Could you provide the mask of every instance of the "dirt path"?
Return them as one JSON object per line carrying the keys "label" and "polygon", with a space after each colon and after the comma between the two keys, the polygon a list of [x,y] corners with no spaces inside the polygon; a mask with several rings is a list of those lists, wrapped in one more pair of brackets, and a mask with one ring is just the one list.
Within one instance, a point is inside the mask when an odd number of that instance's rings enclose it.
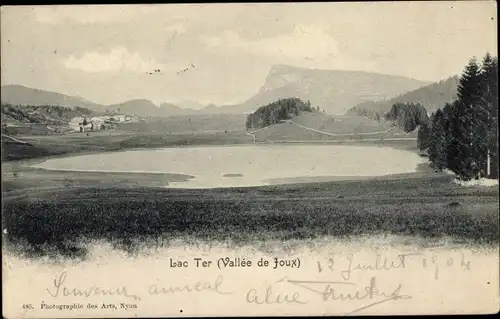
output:
{"label": "dirt path", "polygon": [[[295,125],[303,129],[322,134],[330,136],[367,136],[381,134],[386,133],[390,133],[392,129],[381,131],[362,133],[332,133],[319,130],[301,125],[291,120],[283,120],[279,123],[287,123]],[[399,138],[392,138],[364,139],[361,140],[365,141],[375,141],[386,140],[390,141],[407,140],[416,140],[416,138],[410,137],[403,137]],[[255,131],[246,133],[248,135],[253,137],[253,143],[256,143],[256,138],[255,134],[258,132],[264,130],[270,126],[266,126],[266,127],[259,129]],[[294,143],[300,143],[305,141],[288,141]],[[306,141],[309,142],[316,142],[314,141]],[[325,142],[323,141],[316,141],[319,142]],[[336,142],[341,142],[340,140]],[[347,141],[349,140],[344,140]]]}
{"label": "dirt path", "polygon": [[22,144],[29,144],[28,142],[19,140],[13,137],[7,135],[3,135],[3,139],[4,138],[13,142],[14,142]]}
{"label": "dirt path", "polygon": [[254,137],[253,138],[253,143],[256,143],[256,138],[255,133],[256,133],[265,129],[269,127],[270,126],[265,126],[267,127],[264,127],[255,131],[251,132],[248,132],[244,134]]}
{"label": "dirt path", "polygon": [[319,130],[304,126],[292,121],[293,120],[282,120],[281,123],[288,123],[293,124],[301,128],[311,131],[331,136],[345,136],[366,135],[374,135],[383,133],[387,133],[391,131],[391,129],[386,130],[382,131],[363,133],[331,133]]}

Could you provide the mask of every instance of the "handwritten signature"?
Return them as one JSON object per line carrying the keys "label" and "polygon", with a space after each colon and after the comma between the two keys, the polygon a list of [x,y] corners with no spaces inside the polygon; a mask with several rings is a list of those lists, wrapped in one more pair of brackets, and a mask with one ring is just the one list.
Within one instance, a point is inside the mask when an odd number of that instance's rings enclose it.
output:
{"label": "handwritten signature", "polygon": [[[246,294],[246,302],[250,304],[262,305],[281,304],[306,304],[310,301],[304,295],[308,292],[320,297],[323,302],[333,301],[340,302],[366,302],[361,306],[347,313],[352,314],[386,302],[412,298],[411,296],[402,293],[402,283],[390,289],[385,290],[378,287],[377,277],[372,276],[367,284],[362,285],[348,281],[328,281],[296,280],[285,277],[262,289],[256,288],[249,289]],[[141,300],[137,294],[132,293],[124,286],[112,288],[105,288],[95,285],[84,288],[71,287],[66,284],[68,274],[64,271],[55,278],[51,288],[46,289],[50,296],[56,298],[62,296],[79,297],[102,296],[119,296]],[[192,284],[163,286],[159,283],[150,285],[148,291],[149,295],[170,295],[180,293],[188,293],[208,291],[223,295],[234,294],[223,288],[224,277],[220,274],[214,281],[198,281]],[[278,289],[274,285],[279,283],[286,288],[286,293]],[[297,288],[292,290],[286,285],[291,285]]]}
{"label": "handwritten signature", "polygon": [[[320,296],[323,302],[332,301],[337,301],[341,302],[350,301],[369,301],[369,303],[355,309],[346,314],[352,314],[389,301],[396,301],[402,299],[412,299],[411,295],[401,294],[402,285],[398,284],[394,289],[386,291],[381,290],[378,285],[376,277],[371,277],[369,283],[361,287],[354,283],[345,281],[322,281],[300,280],[293,280],[285,277],[277,281],[290,284],[313,293]],[[307,304],[308,302],[300,293],[300,291],[281,293],[273,293],[272,287],[268,286],[263,292],[253,288],[249,290],[246,295],[246,302],[253,304]]]}

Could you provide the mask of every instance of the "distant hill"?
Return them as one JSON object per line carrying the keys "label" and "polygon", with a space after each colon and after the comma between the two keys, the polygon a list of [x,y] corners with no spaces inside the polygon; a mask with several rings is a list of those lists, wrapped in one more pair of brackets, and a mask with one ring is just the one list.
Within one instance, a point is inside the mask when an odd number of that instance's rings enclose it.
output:
{"label": "distant hill", "polygon": [[164,117],[195,114],[197,111],[189,109],[183,109],[171,103],[164,103],[159,106],[146,99],[137,99],[126,101],[122,103],[107,105],[98,104],[79,97],[71,96],[49,91],[30,88],[20,85],[6,85],[1,88],[1,103],[20,106],[58,106],[72,108],[76,107],[88,109],[98,114],[111,113],[121,113],[143,117]]}
{"label": "distant hill", "polygon": [[105,106],[107,112],[117,114],[124,113],[122,114],[132,115],[140,117],[158,117],[165,116],[166,110],[161,108],[155,104],[151,101],[146,99],[133,99],[135,100],[124,101],[126,102],[115,104]]}
{"label": "distant hill", "polygon": [[309,103],[306,103],[297,98],[288,98],[286,99],[281,99],[266,105],[260,107],[254,112],[247,117],[246,126],[247,129],[263,128],[264,127],[281,122],[282,120],[286,120],[305,112],[311,112],[313,111]]}
{"label": "distant hill", "polygon": [[193,109],[187,108],[183,108],[171,103],[162,103],[160,106],[161,112],[164,116],[163,117],[179,116],[186,115],[197,114],[198,112],[199,111]]}
{"label": "distant hill", "polygon": [[451,102],[457,98],[457,89],[459,80],[458,76],[454,76],[445,80],[425,86],[421,88],[411,91],[388,100],[380,101],[370,101],[359,104],[349,110],[349,114],[357,114],[372,117],[377,113],[382,116],[391,109],[392,105],[399,103],[420,103],[430,113],[435,111],[439,108],[442,108],[447,103]]}
{"label": "distant hill", "polygon": [[159,108],[152,102],[148,100],[144,99],[136,99],[130,100],[125,102],[116,104],[108,105],[105,107],[107,112],[114,113],[122,113],[130,115],[142,116],[145,114],[151,114],[157,112]]}
{"label": "distant hill", "polygon": [[249,114],[253,112],[255,110],[249,111],[242,110],[240,105],[225,105],[217,106],[214,104],[210,104],[203,108],[198,111],[201,114]]}
{"label": "distant hill", "polygon": [[261,88],[256,94],[246,101],[237,105],[228,105],[215,108],[211,111],[222,113],[251,113],[261,106],[265,105],[282,98],[295,97],[305,101],[310,101],[311,105],[332,114],[343,114],[350,108],[362,102],[379,100],[392,98],[405,92],[411,91],[430,83],[404,77],[357,71],[323,70],[306,69],[284,65],[277,65],[272,67]]}
{"label": "distant hill", "polygon": [[166,117],[186,115],[196,113],[196,111],[188,109],[183,109],[176,105],[169,103],[163,103],[159,106],[149,100],[145,99],[136,99],[117,104],[111,105],[106,106],[106,111],[114,113],[124,113],[129,115],[133,115],[141,117]]}
{"label": "distant hill", "polygon": [[198,110],[202,109],[206,107],[207,106],[203,104],[196,101],[186,100],[184,100],[174,103],[178,106],[183,109],[192,110]]}
{"label": "distant hill", "polygon": [[2,104],[21,105],[43,106],[45,105],[60,106],[72,108],[77,107],[85,108],[97,112],[104,112],[104,106],[87,100],[80,97],[70,96],[54,92],[30,88],[20,85],[6,85],[1,87],[1,100]]}

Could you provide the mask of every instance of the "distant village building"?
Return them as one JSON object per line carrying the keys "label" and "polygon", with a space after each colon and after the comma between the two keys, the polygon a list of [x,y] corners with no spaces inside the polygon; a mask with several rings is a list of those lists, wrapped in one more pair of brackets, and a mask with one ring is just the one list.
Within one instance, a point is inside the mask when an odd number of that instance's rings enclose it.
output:
{"label": "distant village building", "polygon": [[91,118],[91,122],[92,122],[94,126],[93,129],[96,130],[101,130],[101,128],[104,124],[105,122],[105,118],[103,117],[98,116],[96,117]]}
{"label": "distant village building", "polygon": [[75,132],[83,132],[96,131],[100,130],[104,128],[109,128],[116,127],[116,125],[120,123],[135,122],[139,122],[139,120],[133,116],[127,115],[115,115],[111,116],[97,116],[90,118],[80,117],[82,116],[72,118],[69,123],[70,129]]}
{"label": "distant village building", "polygon": [[90,122],[84,125],[83,122],[80,127],[80,132],[88,132],[93,131],[93,128],[94,126],[92,122]]}
{"label": "distant village building", "polygon": [[118,123],[124,123],[135,122],[139,122],[138,118],[137,118],[134,116],[128,115],[118,114],[116,115],[110,116],[109,119]]}
{"label": "distant village building", "polygon": [[75,117],[74,119],[73,117],[69,123],[70,128],[74,131],[77,132],[85,132],[94,131],[95,129],[95,125],[91,119],[88,119],[84,117]]}
{"label": "distant village building", "polygon": [[81,131],[81,127],[84,120],[84,118],[82,117],[75,117],[70,120],[69,125],[72,130],[72,131],[79,132]]}

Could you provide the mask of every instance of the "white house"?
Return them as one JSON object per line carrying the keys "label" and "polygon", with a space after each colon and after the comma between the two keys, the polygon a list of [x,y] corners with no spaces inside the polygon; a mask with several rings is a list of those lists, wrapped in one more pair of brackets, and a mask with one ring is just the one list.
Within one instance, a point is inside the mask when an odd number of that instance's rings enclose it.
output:
{"label": "white house", "polygon": [[117,115],[116,114],[115,119],[117,119],[118,122],[125,122],[127,117],[126,115]]}
{"label": "white house", "polygon": [[82,123],[81,129],[82,127],[81,132],[89,132],[94,130],[94,125],[93,123],[89,121],[86,125],[82,125],[84,124]]}
{"label": "white house", "polygon": [[[101,130],[103,125],[107,127],[113,127],[119,123],[127,123],[140,122],[135,116],[125,115],[114,115],[112,116],[95,116],[91,118],[87,118],[80,116],[72,118],[68,124],[71,130],[75,132],[84,132]],[[88,124],[84,125],[83,124],[85,120]]]}
{"label": "white house", "polygon": [[[95,117],[88,119],[87,119],[83,117],[75,117],[70,120],[69,125],[69,126],[73,131],[77,132],[81,132],[96,131],[101,129],[101,125],[104,124],[104,118],[99,117]],[[85,126],[84,122],[86,122]]]}
{"label": "white house", "polygon": [[100,116],[96,116],[91,118],[91,122],[94,124],[94,130],[100,130],[102,125],[104,124],[106,119],[105,118]]}
{"label": "white house", "polygon": [[108,120],[113,119],[117,123],[123,123],[134,122],[138,122],[138,119],[134,116],[132,115],[116,114],[112,116],[110,116]]}
{"label": "white house", "polygon": [[80,132],[80,126],[82,125],[84,118],[82,117],[75,117],[71,119],[69,123],[69,127],[74,131],[76,132]]}

